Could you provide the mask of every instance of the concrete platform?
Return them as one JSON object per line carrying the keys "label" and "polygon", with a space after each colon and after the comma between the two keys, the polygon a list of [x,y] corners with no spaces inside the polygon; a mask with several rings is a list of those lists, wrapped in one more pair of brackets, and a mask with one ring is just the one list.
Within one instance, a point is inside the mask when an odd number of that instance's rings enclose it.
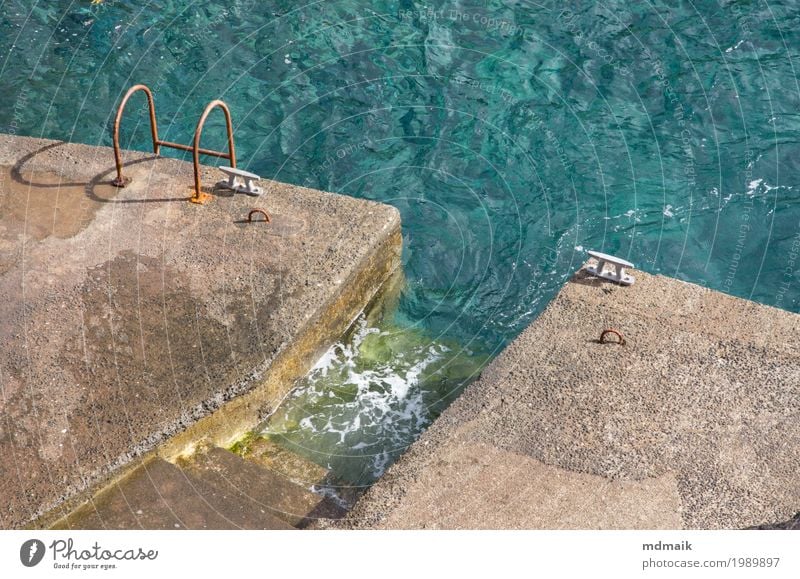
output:
{"label": "concrete platform", "polygon": [[274,530],[303,528],[321,519],[341,518],[345,513],[332,502],[280,473],[259,465],[218,447],[202,447],[192,458],[180,459],[176,465],[155,457],[146,460],[128,475],[107,486],[67,516],[55,522],[51,528],[63,530],[112,529],[223,529]]}
{"label": "concrete platform", "polygon": [[284,520],[294,527],[302,528],[318,518],[341,518],[344,513],[329,500],[311,491],[309,487],[302,486],[280,473],[242,458],[224,449],[213,448],[180,465],[183,470],[205,480],[214,480],[214,486],[238,497],[242,503],[250,503],[253,510],[266,510],[274,516]]}
{"label": "concrete platform", "polygon": [[[122,191],[105,184],[114,176],[111,149],[0,135],[0,305],[0,493],[0,528],[47,525],[98,488],[154,453],[170,461],[191,450],[199,440],[224,447],[263,419],[333,341],[339,337],[400,263],[401,241],[399,214],[389,206],[262,180],[266,193],[262,199],[220,192],[208,206],[190,205],[191,164],[140,153],[125,153],[126,174],[135,180]],[[271,224],[242,222],[253,207],[265,208],[274,218]],[[202,182],[210,185],[223,177],[216,169],[205,167]]]}
{"label": "concrete platform", "polygon": [[131,529],[160,530],[183,529],[198,530],[258,529],[263,530],[294,530],[293,526],[266,506],[257,505],[244,498],[237,491],[217,487],[214,482],[191,474],[162,459],[155,457],[147,461],[122,481],[108,487],[69,516],[57,522],[52,528],[58,530],[127,530]]}
{"label": "concrete platform", "polygon": [[[350,528],[576,528],[580,529],[659,528],[732,529],[762,525],[790,528],[800,508],[800,316],[739,299],[668,278],[636,272],[636,285],[627,288],[592,278],[580,270],[542,314],[429,429],[362,499],[339,526]],[[628,342],[623,346],[599,342],[600,333],[609,326],[620,330]]]}

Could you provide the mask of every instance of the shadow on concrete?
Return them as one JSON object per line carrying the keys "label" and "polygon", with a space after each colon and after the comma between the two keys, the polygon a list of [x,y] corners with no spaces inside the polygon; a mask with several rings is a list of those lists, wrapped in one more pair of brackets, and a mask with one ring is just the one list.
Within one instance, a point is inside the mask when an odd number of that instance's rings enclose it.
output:
{"label": "shadow on concrete", "polygon": [[56,184],[40,183],[36,183],[26,179],[22,174],[21,169],[32,159],[38,155],[66,144],[62,142],[57,142],[45,146],[26,155],[19,159],[15,165],[10,169],[11,177],[17,182],[23,185],[40,188],[50,188],[73,187],[83,186],[87,183],[60,183]]}
{"label": "shadow on concrete", "polygon": [[786,521],[779,523],[764,524],[748,528],[748,530],[800,530],[800,511],[794,517]]}
{"label": "shadow on concrete", "polygon": [[[117,169],[113,167],[97,175],[88,183],[83,182],[69,183],[38,183],[25,178],[22,173],[24,166],[37,156],[41,154],[67,144],[66,142],[56,142],[40,148],[22,157],[11,169],[11,176],[17,183],[36,188],[53,188],[57,189],[71,187],[84,187],[86,196],[95,202],[124,204],[137,203],[150,203],[186,201],[190,196],[163,198],[126,199],[115,199],[101,196],[96,193],[99,185],[109,185]],[[161,158],[157,155],[151,155],[128,162],[123,166],[128,167]],[[203,192],[219,195],[215,188],[203,187]]]}
{"label": "shadow on concrete", "polygon": [[238,228],[253,227],[260,226],[265,235],[269,235],[283,237],[291,237],[299,235],[305,229],[306,225],[305,221],[287,215],[277,214],[270,214],[271,222],[265,222],[260,216],[257,221],[250,221],[246,218],[235,220],[232,223]]}
{"label": "shadow on concrete", "polygon": [[610,294],[620,287],[620,285],[613,281],[602,278],[599,278],[591,274],[582,268],[576,272],[569,282],[601,289],[606,294]]}
{"label": "shadow on concrete", "polygon": [[[96,190],[99,185],[109,185],[111,180],[111,176],[116,174],[116,168],[114,167],[103,172],[95,176],[86,186],[86,195],[92,200],[105,203],[136,204],[143,203],[177,202],[175,201],[186,202],[189,198],[189,196],[163,198],[119,199],[109,199],[97,195]],[[126,167],[145,162],[154,160],[160,157],[152,155],[147,157],[129,162],[124,165]],[[203,192],[208,193],[212,193],[213,191],[203,186]]]}
{"label": "shadow on concrete", "polygon": [[594,276],[581,267],[568,282],[593,287],[602,288],[606,291],[612,291],[619,286],[615,282]]}

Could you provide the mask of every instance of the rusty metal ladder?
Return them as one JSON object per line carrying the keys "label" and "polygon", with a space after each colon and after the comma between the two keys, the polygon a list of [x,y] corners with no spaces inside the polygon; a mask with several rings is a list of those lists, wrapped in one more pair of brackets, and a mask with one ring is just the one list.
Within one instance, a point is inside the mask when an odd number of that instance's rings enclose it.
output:
{"label": "rusty metal ladder", "polygon": [[[153,94],[147,86],[142,84],[137,84],[129,89],[123,98],[118,108],[115,120],[113,134],[113,143],[117,176],[111,183],[116,187],[123,188],[131,182],[130,178],[123,176],[123,168],[119,138],[121,120],[126,105],[131,96],[137,92],[144,91],[147,97],[149,110],[151,134],[154,154],[159,155],[161,146],[193,153],[194,177],[194,190],[192,195],[189,199],[192,203],[203,204],[210,200],[211,196],[202,191],[200,177],[199,158],[201,154],[228,159],[232,168],[236,168],[236,159],[230,110],[222,100],[215,100],[207,105],[196,127],[192,146],[161,140],[159,139]],[[225,114],[228,142],[228,153],[200,148],[200,143],[203,127],[209,115],[216,108],[221,108]]]}

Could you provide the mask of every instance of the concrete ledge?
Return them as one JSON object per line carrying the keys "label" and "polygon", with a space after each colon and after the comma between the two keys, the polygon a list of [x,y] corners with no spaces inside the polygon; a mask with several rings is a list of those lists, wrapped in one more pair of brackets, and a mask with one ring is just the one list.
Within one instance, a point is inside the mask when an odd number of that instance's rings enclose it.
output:
{"label": "concrete ledge", "polygon": [[[364,497],[341,525],[350,528],[679,528],[720,529],[743,528],[791,520],[800,507],[800,316],[671,279],[636,272],[636,285],[626,288],[592,278],[580,270],[543,313],[430,428]],[[600,332],[610,326],[623,331],[627,345],[599,344]]]}
{"label": "concrete ledge", "polygon": [[[380,204],[274,182],[261,182],[267,192],[262,199],[220,193],[208,206],[190,205],[191,164],[140,153],[126,153],[126,174],[135,180],[122,191],[106,185],[114,174],[111,149],[0,135],[0,292],[0,342],[4,351],[0,363],[0,487],[6,500],[0,512],[0,528],[48,524],[99,486],[156,453],[170,460],[201,440],[223,446],[265,417],[332,342],[339,337],[399,265],[402,244],[398,211]],[[241,223],[252,207],[265,207],[274,218],[270,225]],[[222,177],[216,169],[203,167],[203,183],[212,184]]]}

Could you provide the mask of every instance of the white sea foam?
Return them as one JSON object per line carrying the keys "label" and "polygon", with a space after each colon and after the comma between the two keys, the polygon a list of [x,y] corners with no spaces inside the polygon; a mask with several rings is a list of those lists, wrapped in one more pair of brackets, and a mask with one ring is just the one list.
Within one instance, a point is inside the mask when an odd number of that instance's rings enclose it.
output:
{"label": "white sea foam", "polygon": [[724,51],[727,53],[729,53],[736,49],[738,49],[744,41],[745,40],[740,40],[733,46],[729,47]]}
{"label": "white sea foam", "polygon": [[749,196],[754,196],[759,186],[764,181],[761,179],[758,179],[750,181],[746,194]]}
{"label": "white sea foam", "polygon": [[[442,344],[426,341],[410,342],[414,347],[403,356],[391,355],[391,340],[398,336],[369,327],[362,316],[349,339],[335,344],[315,364],[309,375],[291,396],[289,404],[276,415],[287,419],[272,421],[264,433],[290,436],[294,439],[317,441],[312,446],[326,447],[341,455],[360,455],[372,448],[377,452],[370,457],[372,476],[379,477],[392,461],[393,455],[385,450],[402,447],[430,422],[431,416],[420,385],[423,374],[431,365],[443,359],[450,350]],[[365,339],[375,334],[388,340],[390,351],[385,345],[365,344]],[[303,416],[295,424],[289,416]]]}

